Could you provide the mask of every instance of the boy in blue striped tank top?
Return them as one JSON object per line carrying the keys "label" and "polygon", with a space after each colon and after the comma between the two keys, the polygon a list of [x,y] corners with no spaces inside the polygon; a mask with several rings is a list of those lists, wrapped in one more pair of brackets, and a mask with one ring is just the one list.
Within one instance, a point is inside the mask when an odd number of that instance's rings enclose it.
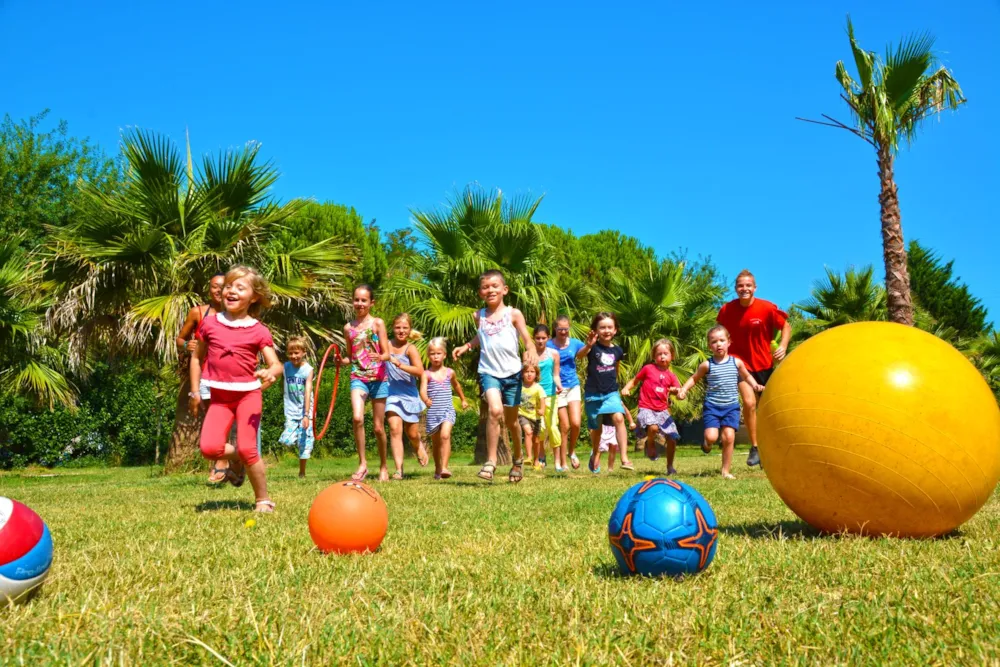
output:
{"label": "boy in blue striped tank top", "polygon": [[703,451],[709,453],[721,436],[722,458],[721,474],[724,479],[735,479],[730,470],[733,455],[735,436],[740,420],[740,397],[738,385],[741,380],[758,392],[762,389],[747,369],[741,360],[728,354],[730,342],[728,330],[720,324],[709,329],[707,338],[712,357],[699,365],[697,370],[677,392],[677,399],[684,400],[689,390],[702,378],[706,378],[706,391],[703,411],[704,431]]}

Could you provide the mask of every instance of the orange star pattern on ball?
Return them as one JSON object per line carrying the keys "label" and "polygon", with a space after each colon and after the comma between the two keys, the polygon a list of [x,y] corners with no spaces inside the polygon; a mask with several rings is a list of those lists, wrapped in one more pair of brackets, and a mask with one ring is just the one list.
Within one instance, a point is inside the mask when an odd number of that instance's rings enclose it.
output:
{"label": "orange star pattern on ball", "polygon": [[625,560],[630,572],[635,572],[634,555],[638,552],[655,549],[657,545],[652,541],[643,539],[635,536],[632,531],[632,525],[633,513],[629,512],[625,517],[621,530],[618,535],[609,537],[612,546],[620,551]]}
{"label": "orange star pattern on ball", "polygon": [[709,528],[703,514],[700,509],[695,507],[695,515],[698,527],[697,533],[677,541],[679,547],[699,550],[700,557],[699,569],[703,568],[713,545],[717,539],[718,531],[716,528]]}
{"label": "orange star pattern on ball", "polygon": [[644,483],[637,493],[638,495],[643,493],[653,486],[660,484],[665,484],[677,490],[681,490],[682,488],[677,482],[667,479],[653,479]]}

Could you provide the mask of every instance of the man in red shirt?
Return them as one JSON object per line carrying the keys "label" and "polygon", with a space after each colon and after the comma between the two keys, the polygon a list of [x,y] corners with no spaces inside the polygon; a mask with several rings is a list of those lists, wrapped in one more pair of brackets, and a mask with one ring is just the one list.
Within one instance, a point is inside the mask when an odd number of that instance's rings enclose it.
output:
{"label": "man in red shirt", "polygon": [[[772,302],[755,298],[756,285],[754,275],[745,268],[737,277],[735,287],[738,298],[723,305],[717,317],[717,322],[729,330],[731,343],[729,353],[741,359],[755,380],[761,385],[765,385],[773,371],[774,362],[779,362],[785,357],[791,333],[791,327],[787,320],[787,315]],[[739,389],[743,404],[744,421],[749,432],[751,448],[747,461],[748,466],[760,465],[760,460],[757,445],[756,412],[757,399],[754,390],[745,382],[739,382]],[[781,333],[781,342],[775,349],[771,350],[771,343],[779,329]]]}

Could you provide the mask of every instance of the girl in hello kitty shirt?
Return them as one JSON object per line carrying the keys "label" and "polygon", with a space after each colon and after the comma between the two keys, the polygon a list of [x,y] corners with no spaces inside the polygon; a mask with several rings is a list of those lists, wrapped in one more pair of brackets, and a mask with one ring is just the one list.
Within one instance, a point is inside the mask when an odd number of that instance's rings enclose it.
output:
{"label": "girl in hello kitty shirt", "polygon": [[627,456],[627,433],[625,423],[625,408],[621,400],[617,378],[619,364],[623,356],[623,349],[613,342],[619,328],[616,315],[609,312],[599,312],[592,320],[590,333],[585,346],[581,349],[579,356],[586,354],[588,361],[587,377],[584,387],[584,403],[592,446],[589,468],[594,474],[600,473],[600,446],[602,422],[609,417],[616,431],[617,441],[622,458],[621,468],[633,471],[633,465]]}

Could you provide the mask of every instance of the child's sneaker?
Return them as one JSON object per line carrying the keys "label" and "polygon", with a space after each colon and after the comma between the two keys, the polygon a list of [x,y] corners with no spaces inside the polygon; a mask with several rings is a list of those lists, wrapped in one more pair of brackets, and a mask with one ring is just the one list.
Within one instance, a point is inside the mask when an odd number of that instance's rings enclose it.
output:
{"label": "child's sneaker", "polygon": [[547,464],[547,460],[545,456],[542,456],[538,458],[537,463],[543,468],[545,468]]}
{"label": "child's sneaker", "polygon": [[750,467],[759,466],[760,464],[760,458],[758,449],[755,445],[750,449],[746,464]]}

